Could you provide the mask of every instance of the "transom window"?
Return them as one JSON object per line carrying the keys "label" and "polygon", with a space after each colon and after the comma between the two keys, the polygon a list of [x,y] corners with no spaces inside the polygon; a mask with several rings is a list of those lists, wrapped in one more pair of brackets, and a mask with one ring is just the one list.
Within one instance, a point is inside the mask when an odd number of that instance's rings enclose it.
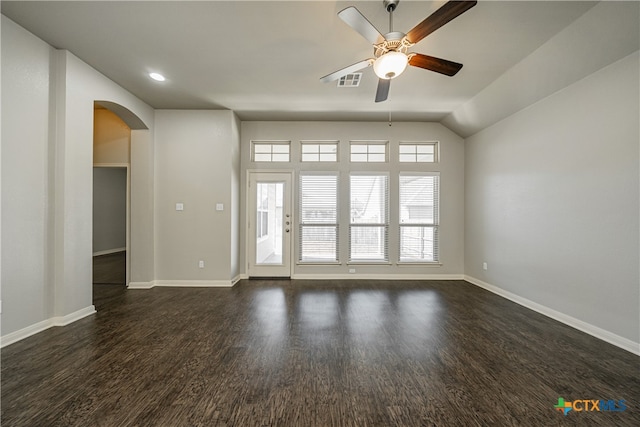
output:
{"label": "transom window", "polygon": [[338,141],[301,141],[301,162],[337,162],[338,157]]}
{"label": "transom window", "polygon": [[387,151],[388,141],[350,141],[350,162],[387,162]]}
{"label": "transom window", "polygon": [[437,142],[400,142],[399,147],[399,162],[437,162]]}
{"label": "transom window", "polygon": [[290,162],[290,141],[252,141],[252,148],[251,157],[253,162]]}

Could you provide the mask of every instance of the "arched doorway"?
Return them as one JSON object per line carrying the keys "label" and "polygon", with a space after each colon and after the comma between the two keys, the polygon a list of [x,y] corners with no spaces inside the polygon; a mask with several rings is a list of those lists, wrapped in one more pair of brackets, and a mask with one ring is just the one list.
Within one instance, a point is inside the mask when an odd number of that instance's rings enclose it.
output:
{"label": "arched doorway", "polygon": [[130,272],[130,157],[131,129],[118,115],[95,102],[94,108],[93,157],[93,214],[92,239],[94,300],[95,298],[95,286],[110,285],[126,286],[129,282]]}
{"label": "arched doorway", "polygon": [[131,282],[149,281],[152,277],[153,241],[147,237],[153,233],[153,221],[148,221],[149,213],[153,211],[153,198],[148,189],[152,188],[153,176],[153,160],[149,130],[145,124],[138,116],[122,105],[108,101],[99,100],[94,102],[94,146],[93,167],[101,169],[102,174],[108,171],[113,174],[119,170],[124,172],[126,179],[125,197],[126,201],[125,218],[118,219],[127,223],[123,247],[118,243],[110,242],[117,249],[125,248],[126,258],[124,284],[128,286]]}

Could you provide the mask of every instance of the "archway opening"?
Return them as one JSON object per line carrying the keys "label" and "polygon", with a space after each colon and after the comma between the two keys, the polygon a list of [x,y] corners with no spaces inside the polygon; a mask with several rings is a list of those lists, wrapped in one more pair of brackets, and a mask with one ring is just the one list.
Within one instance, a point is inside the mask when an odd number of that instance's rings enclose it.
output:
{"label": "archway opening", "polygon": [[95,305],[96,287],[115,286],[126,287],[129,282],[130,272],[130,201],[131,129],[118,114],[96,102],[94,106],[93,159],[92,270],[92,278],[94,301]]}
{"label": "archway opening", "polygon": [[[145,220],[153,199],[148,196],[148,190],[153,174],[153,168],[150,144],[150,133],[146,124],[133,112],[119,104],[108,101],[94,101],[93,122],[93,182],[92,251],[93,301],[96,305],[96,284],[109,285],[119,285],[122,291],[133,281],[148,280],[149,271],[153,271],[153,265],[147,265],[152,257],[152,243],[147,242],[147,238],[139,238],[148,235],[152,224]],[[132,253],[136,254],[137,263],[132,263]],[[133,173],[134,167],[138,174]]]}

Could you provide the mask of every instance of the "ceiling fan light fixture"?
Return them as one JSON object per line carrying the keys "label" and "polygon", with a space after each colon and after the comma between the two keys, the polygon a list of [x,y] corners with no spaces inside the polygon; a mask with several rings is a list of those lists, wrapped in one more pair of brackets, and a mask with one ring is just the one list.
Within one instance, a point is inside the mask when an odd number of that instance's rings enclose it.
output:
{"label": "ceiling fan light fixture", "polygon": [[375,61],[373,65],[374,71],[379,78],[388,80],[399,76],[406,68],[408,64],[408,58],[406,54],[396,51],[390,51],[379,57]]}

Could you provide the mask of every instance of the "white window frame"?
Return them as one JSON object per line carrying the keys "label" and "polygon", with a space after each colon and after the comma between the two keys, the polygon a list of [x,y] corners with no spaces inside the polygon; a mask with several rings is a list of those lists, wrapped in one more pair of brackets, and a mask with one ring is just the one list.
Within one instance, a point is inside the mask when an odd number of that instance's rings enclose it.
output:
{"label": "white window frame", "polygon": [[[424,142],[412,141],[400,141],[398,147],[398,161],[401,163],[439,163],[439,145],[438,141],[428,141]],[[419,156],[418,149],[421,146],[433,146],[433,161],[419,160]],[[402,153],[402,147],[415,147],[415,151],[412,153]],[[403,160],[403,156],[407,157],[413,154],[413,160]]]}
{"label": "white window frame", "polygon": [[[349,174],[349,243],[348,264],[391,264],[389,258],[389,237],[390,219],[389,210],[390,188],[390,178],[388,172],[379,171],[375,172],[353,172]],[[352,177],[356,176],[369,176],[384,177],[386,181],[384,208],[384,221],[376,223],[363,223],[353,222],[352,209],[352,205],[353,201],[352,196]],[[352,233],[354,229],[368,227],[382,228],[384,237],[383,248],[384,253],[382,259],[370,258],[353,258]]]}
{"label": "white window frame", "polygon": [[[298,224],[299,228],[298,243],[298,264],[340,264],[339,226],[340,210],[340,175],[338,171],[322,172],[301,171],[299,174],[298,185],[298,211],[299,217]],[[336,212],[335,222],[317,221],[304,221],[303,214],[302,179],[307,176],[331,176],[336,178],[335,198]],[[304,230],[306,228],[312,228],[315,227],[335,227],[335,259],[313,258],[303,259],[302,255]]]}
{"label": "white window frame", "polygon": [[[440,265],[439,248],[439,227],[440,181],[440,172],[400,172],[398,183],[398,264],[423,264]],[[402,187],[402,176],[418,177],[427,176],[437,177],[434,190],[433,211],[433,222],[412,222],[402,223]],[[402,254],[403,250],[402,243],[402,238],[403,228],[408,227],[433,228],[433,260],[423,260],[419,259],[411,260],[402,260]]]}
{"label": "white window frame", "polygon": [[[300,149],[300,163],[337,163],[339,159],[339,141],[335,140],[304,140],[300,142],[301,151]],[[322,151],[321,146],[331,146],[335,147],[335,153],[328,153]],[[305,152],[305,146],[311,146],[316,144],[318,147],[318,152]],[[317,160],[305,160],[304,158],[305,154],[317,154],[318,158]],[[331,160],[323,160],[322,157],[323,154],[335,154],[335,159]]]}
{"label": "white window frame", "polygon": [[[291,141],[283,140],[272,141],[264,140],[258,141],[251,141],[251,161],[258,163],[262,162],[269,163],[286,163],[290,162],[291,158]],[[273,160],[274,154],[286,154],[283,152],[274,152],[274,147],[281,147],[286,145],[287,149],[286,153],[287,155],[287,160]],[[268,160],[256,160],[256,154],[268,154],[270,159]],[[256,153],[256,146],[269,147],[268,151]]]}
{"label": "white window frame", "polygon": [[[389,163],[389,141],[385,140],[385,141],[356,140],[355,140],[351,140],[349,144],[349,148],[350,160],[351,163]],[[372,160],[372,158],[381,153],[377,152],[371,152],[371,147],[375,147],[384,146],[384,160]],[[354,160],[354,154],[364,154],[366,158],[365,160]],[[367,148],[362,152],[354,153],[353,149],[357,146],[362,146]]]}

